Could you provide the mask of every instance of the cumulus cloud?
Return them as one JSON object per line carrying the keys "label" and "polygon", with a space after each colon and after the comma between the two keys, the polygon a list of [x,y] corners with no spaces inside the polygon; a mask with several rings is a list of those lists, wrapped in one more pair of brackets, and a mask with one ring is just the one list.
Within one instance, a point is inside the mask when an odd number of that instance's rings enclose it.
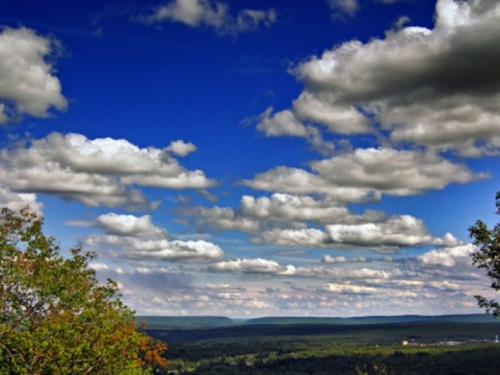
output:
{"label": "cumulus cloud", "polygon": [[451,183],[466,183],[480,178],[484,178],[488,175],[472,173],[464,164],[455,164],[431,152],[408,151],[383,148],[371,149],[356,149],[354,152],[310,163],[312,169],[319,173],[324,179],[336,186],[358,187],[369,188],[392,195],[410,195],[423,192],[428,190],[441,189]]}
{"label": "cumulus cloud", "polygon": [[264,274],[287,275],[292,275],[295,271],[295,267],[291,265],[283,266],[275,261],[258,258],[253,259],[234,259],[218,262],[210,266],[210,270],[220,272],[236,272],[254,274]]}
{"label": "cumulus cloud", "polygon": [[285,110],[290,112],[289,117],[295,116],[301,120],[320,124],[325,126],[330,132],[344,135],[361,134],[371,132],[370,124],[368,119],[354,107],[348,107],[337,102],[334,94],[327,92],[313,94],[305,90],[293,103],[293,111]]}
{"label": "cumulus cloud", "polygon": [[215,181],[206,178],[201,170],[188,171],[165,151],[154,147],[140,148],[123,139],[102,138],[91,140],[80,134],[68,134],[52,133],[45,138],[27,141],[2,150],[0,157],[0,182],[19,193],[40,193],[57,195],[64,199],[71,199],[90,206],[107,206],[111,207],[124,206],[135,208],[155,207],[158,203],[148,201],[140,190],[129,187],[138,185],[172,189],[201,189],[216,185]]}
{"label": "cumulus cloud", "polygon": [[327,222],[345,220],[350,216],[353,216],[346,207],[328,199],[322,200],[317,199],[307,196],[300,196],[288,194],[275,193],[268,197],[260,197],[256,198],[248,195],[243,196],[240,201],[240,206],[241,214],[245,216],[254,218],[287,221],[302,221]]}
{"label": "cumulus cloud", "polygon": [[150,215],[146,215],[139,217],[132,215],[120,215],[113,213],[109,213],[104,215],[100,215],[97,219],[95,223],[96,226],[104,230],[106,234],[111,235],[159,239],[168,238],[169,234],[166,230],[153,224]]}
{"label": "cumulus cloud", "polygon": [[31,210],[40,214],[41,214],[43,206],[41,202],[37,201],[37,197],[35,194],[23,193],[16,193],[7,187],[0,184],[0,207],[6,207],[14,211],[18,211],[25,207],[29,206]]}
{"label": "cumulus cloud", "polygon": [[432,250],[421,255],[417,257],[417,261],[425,265],[447,267],[447,268],[454,267],[458,265],[470,265],[471,261],[470,254],[476,250],[475,246],[471,244],[464,244],[456,246],[440,249]]}
{"label": "cumulus cloud", "polygon": [[56,53],[59,46],[56,40],[38,35],[33,30],[22,27],[15,29],[4,27],[0,32],[0,124],[15,120],[20,116],[27,115],[38,117],[49,117],[51,108],[63,111],[67,106],[67,100],[62,94],[61,84],[59,80],[54,74],[54,68],[47,58],[52,56]]}
{"label": "cumulus cloud", "polygon": [[275,227],[304,228],[307,223],[342,223],[347,224],[385,221],[386,217],[382,211],[368,210],[360,214],[354,214],[345,206],[329,198],[321,199],[305,196],[277,193],[270,196],[255,197],[245,194],[240,200],[240,207],[236,209],[225,207],[214,207],[210,208],[200,207],[189,209],[181,209],[180,212],[188,216],[195,216],[198,223],[219,230],[235,230],[253,233],[261,230]]}
{"label": "cumulus cloud", "polygon": [[473,173],[466,165],[453,163],[432,152],[413,151],[384,148],[357,149],[352,152],[309,163],[313,173],[298,168],[278,167],[256,175],[252,180],[244,180],[243,184],[255,189],[300,194],[320,193],[325,194],[338,201],[355,203],[379,199],[382,193],[390,195],[402,196],[422,193],[429,190],[441,189],[452,183],[465,183],[487,177],[485,173]]}
{"label": "cumulus cloud", "polygon": [[184,241],[172,239],[166,230],[153,224],[149,216],[136,217],[131,215],[120,215],[113,213],[99,216],[93,225],[103,230],[105,234],[93,234],[86,237],[85,244],[98,252],[104,251],[116,258],[126,258],[134,260],[155,260],[175,262],[212,262],[222,259],[224,254],[220,247],[212,243],[203,240],[193,241]]}
{"label": "cumulus cloud", "polygon": [[327,242],[328,238],[326,233],[319,229],[314,228],[296,229],[287,229],[273,228],[275,229],[268,230],[258,234],[253,240],[256,243],[265,243],[283,246],[294,246],[317,247],[324,247]]}
{"label": "cumulus cloud", "polygon": [[[357,112],[352,127],[358,131],[367,131],[359,117],[363,116],[374,126],[379,123],[393,142],[410,142],[445,151],[449,150],[465,156],[475,156],[498,153],[500,144],[500,108],[498,104],[500,75],[496,67],[500,64],[500,50],[497,41],[500,36],[500,3],[477,0],[459,2],[451,0],[438,0],[436,6],[436,21],[433,29],[410,26],[387,32],[384,39],[374,39],[364,43],[355,40],[344,43],[296,66],[292,71],[305,87],[292,112],[298,118],[306,112],[312,120],[331,126],[329,108],[337,108],[337,114]],[[330,130],[343,134],[348,127],[337,125]]]}
{"label": "cumulus cloud", "polygon": [[282,229],[276,228],[259,233],[253,240],[258,243],[266,243],[284,246],[302,246],[323,248],[327,247],[338,248],[369,248],[379,252],[394,252],[404,247],[412,247],[432,244],[440,246],[454,244],[458,242],[452,235],[448,234],[443,238],[432,236],[427,230],[421,220],[408,215],[388,216],[384,221],[373,223],[341,224],[330,224],[325,226],[324,230],[314,228],[298,229]]}
{"label": "cumulus cloud", "polygon": [[288,136],[307,137],[309,133],[308,129],[302,124],[292,111],[288,110],[282,111],[272,115],[273,108],[269,106],[259,117],[259,121],[256,128],[258,131],[262,132],[268,136]]}
{"label": "cumulus cloud", "polygon": [[342,224],[332,225],[327,225],[325,229],[328,236],[328,241],[338,244],[345,244],[353,246],[376,246],[391,247],[416,246],[433,242],[434,238],[429,234],[422,221],[411,216],[407,215],[391,216],[386,222],[380,223],[370,223],[355,225],[346,225]]}
{"label": "cumulus cloud", "polygon": [[223,252],[220,247],[212,243],[201,240],[196,241],[164,240],[148,240],[129,237],[124,237],[107,235],[101,236],[92,236],[87,239],[85,243],[93,248],[106,246],[110,249],[115,249],[115,253],[130,259],[137,260],[154,260],[176,262],[212,262],[223,258]]}
{"label": "cumulus cloud", "polygon": [[151,24],[167,21],[181,23],[191,27],[207,26],[215,29],[222,34],[234,34],[256,30],[262,27],[269,27],[276,22],[276,13],[274,9],[261,10],[249,9],[243,9],[234,16],[230,14],[228,5],[222,2],[218,2],[210,0],[174,0],[155,9],[153,13],[147,16],[141,17],[142,21],[146,23]]}
{"label": "cumulus cloud", "polygon": [[215,228],[223,230],[234,230],[246,232],[254,232],[258,230],[260,226],[260,222],[253,218],[245,217],[234,210],[226,207],[217,207],[209,208],[200,207],[194,210],[188,210],[187,215],[200,215],[199,223]]}
{"label": "cumulus cloud", "polygon": [[[336,148],[334,143],[324,140],[322,134],[319,129],[313,126],[303,124],[303,120],[311,119],[314,114],[306,113],[305,109],[303,114],[301,111],[293,112],[290,110],[284,110],[273,114],[273,107],[268,107],[265,111],[258,116],[256,130],[263,133],[268,137],[288,136],[305,138],[315,151],[325,155],[332,154]],[[353,113],[342,113],[344,114],[330,115],[329,117],[332,121],[339,120],[347,120],[347,116],[353,116],[352,120],[356,121]],[[357,132],[354,128],[351,123],[350,127],[353,132]],[[335,127],[337,122],[331,126]],[[249,118],[248,122],[253,122]]]}
{"label": "cumulus cloud", "polygon": [[317,174],[311,173],[303,169],[280,166],[262,173],[256,174],[252,180],[242,180],[241,184],[257,190],[271,191],[275,192],[295,194],[324,194],[339,202],[350,203],[359,203],[380,200],[380,194],[372,194],[368,188],[360,188],[342,187],[334,186]]}
{"label": "cumulus cloud", "polygon": [[172,141],[170,145],[165,149],[165,151],[170,152],[175,155],[177,155],[183,157],[195,151],[196,147],[193,143],[189,142],[187,143],[181,140],[176,140],[178,141]]}

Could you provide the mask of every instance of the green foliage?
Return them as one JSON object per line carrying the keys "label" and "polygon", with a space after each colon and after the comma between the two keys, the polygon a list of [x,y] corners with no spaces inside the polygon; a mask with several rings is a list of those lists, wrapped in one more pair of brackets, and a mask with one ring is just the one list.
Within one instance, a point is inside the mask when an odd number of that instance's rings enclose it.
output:
{"label": "green foliage", "polygon": [[22,375],[113,374],[142,374],[150,372],[144,359],[154,362],[165,347],[152,342],[148,336],[136,329],[134,313],[122,303],[115,283],[109,279],[106,286],[99,285],[94,271],[87,267],[94,258],[95,254],[82,252],[79,246],[71,250],[71,255],[68,259],[61,256],[53,238],[45,236],[42,231],[42,219],[27,208],[18,213],[3,208],[0,218],[0,374]]}
{"label": "green foliage", "polygon": [[[483,221],[479,220],[469,228],[469,233],[475,245],[478,246],[478,250],[472,254],[473,264],[478,266],[478,268],[485,269],[487,274],[491,281],[491,288],[496,291],[500,290],[500,223],[495,225],[491,231]],[[500,313],[500,304],[494,300],[489,300],[479,294],[476,298],[480,307],[485,308],[488,313],[492,313],[496,318]],[[497,214],[500,214],[500,192],[496,193],[496,202]]]}
{"label": "green foliage", "polygon": [[[334,374],[343,375],[450,375],[467,374],[497,375],[500,367],[500,345],[493,343],[494,336],[500,328],[499,321],[485,315],[491,323],[442,322],[418,322],[366,325],[290,325],[235,326],[219,328],[169,329],[153,329],[147,332],[158,338],[168,338],[170,346],[167,355],[169,359],[169,371],[174,374],[185,375],[233,374],[272,375]],[[401,341],[409,341],[409,346],[402,346]],[[460,342],[460,345],[451,345],[447,342]]]}
{"label": "green foliage", "polygon": [[463,375],[497,375],[500,362],[500,350],[499,346],[481,344],[456,347],[409,348],[399,353],[395,346],[387,347],[373,348],[368,347],[358,348],[348,347],[341,351],[322,356],[318,355],[309,355],[305,356],[289,355],[276,358],[257,358],[249,354],[227,359],[213,358],[209,360],[193,362],[189,365],[172,362],[171,368],[175,374],[182,375],[289,375],[303,375],[307,374],[324,375]]}

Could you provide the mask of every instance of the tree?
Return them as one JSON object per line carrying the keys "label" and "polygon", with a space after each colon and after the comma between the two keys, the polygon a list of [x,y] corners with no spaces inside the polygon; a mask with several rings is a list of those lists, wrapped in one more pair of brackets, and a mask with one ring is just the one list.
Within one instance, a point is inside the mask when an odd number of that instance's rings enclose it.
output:
{"label": "tree", "polygon": [[[473,264],[478,266],[478,268],[486,270],[486,274],[491,280],[491,288],[496,291],[500,290],[500,223],[496,224],[491,231],[483,221],[477,220],[475,224],[469,228],[469,234],[475,244],[479,249],[471,254]],[[480,307],[486,309],[487,313],[491,313],[496,317],[500,315],[500,304],[494,300],[490,300],[477,294],[476,298]],[[497,215],[500,215],[500,192],[496,192],[496,201]]]}
{"label": "tree", "polygon": [[95,254],[82,251],[79,246],[70,250],[71,257],[61,256],[54,239],[43,234],[42,229],[43,220],[35,213],[26,208],[17,213],[4,207],[0,216],[0,374],[22,375],[69,374],[141,374],[150,373],[153,365],[166,365],[161,355],[166,348],[165,344],[154,341],[136,327],[134,312],[123,304],[116,283],[110,280],[104,285],[100,285],[93,270],[88,267]]}

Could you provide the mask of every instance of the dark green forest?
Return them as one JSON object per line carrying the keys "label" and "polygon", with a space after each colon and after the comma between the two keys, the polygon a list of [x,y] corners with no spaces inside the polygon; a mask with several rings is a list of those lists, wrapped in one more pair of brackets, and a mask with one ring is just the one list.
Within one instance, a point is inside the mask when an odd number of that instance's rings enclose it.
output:
{"label": "dark green forest", "polygon": [[458,375],[473,374],[498,375],[500,367],[500,344],[495,342],[496,335],[500,334],[500,325],[496,323],[476,323],[433,321],[375,324],[290,324],[245,324],[220,327],[164,328],[148,329],[149,335],[169,343],[169,349],[166,354],[169,364],[166,374],[204,374],[284,374],[399,375],[451,374]]}

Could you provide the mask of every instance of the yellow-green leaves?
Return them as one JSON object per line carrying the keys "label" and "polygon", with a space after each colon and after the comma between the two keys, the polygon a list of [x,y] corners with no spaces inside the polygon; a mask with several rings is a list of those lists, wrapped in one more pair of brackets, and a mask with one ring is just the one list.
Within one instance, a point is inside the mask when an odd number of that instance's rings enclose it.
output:
{"label": "yellow-green leaves", "polygon": [[45,236],[42,231],[42,219],[27,208],[17,213],[4,208],[0,216],[0,374],[20,375],[115,374],[148,374],[151,365],[165,365],[161,355],[167,347],[163,344],[156,343],[145,334],[137,330],[134,313],[122,303],[116,283],[110,280],[105,286],[99,284],[94,271],[88,268],[89,262],[95,258],[94,254],[84,252],[78,247],[71,250],[71,255],[68,259],[61,256],[53,238]]}
{"label": "yellow-green leaves", "polygon": [[[485,269],[487,275],[491,281],[491,288],[496,291],[500,290],[500,224],[495,225],[491,231],[484,222],[478,220],[474,225],[469,228],[469,234],[472,239],[474,244],[478,247],[478,250],[471,254],[473,263],[479,268]],[[496,317],[500,315],[500,303],[494,300],[489,300],[477,294],[476,298],[480,307],[485,309],[488,313],[492,313]],[[500,214],[500,192],[496,192],[496,202],[497,214]]]}

